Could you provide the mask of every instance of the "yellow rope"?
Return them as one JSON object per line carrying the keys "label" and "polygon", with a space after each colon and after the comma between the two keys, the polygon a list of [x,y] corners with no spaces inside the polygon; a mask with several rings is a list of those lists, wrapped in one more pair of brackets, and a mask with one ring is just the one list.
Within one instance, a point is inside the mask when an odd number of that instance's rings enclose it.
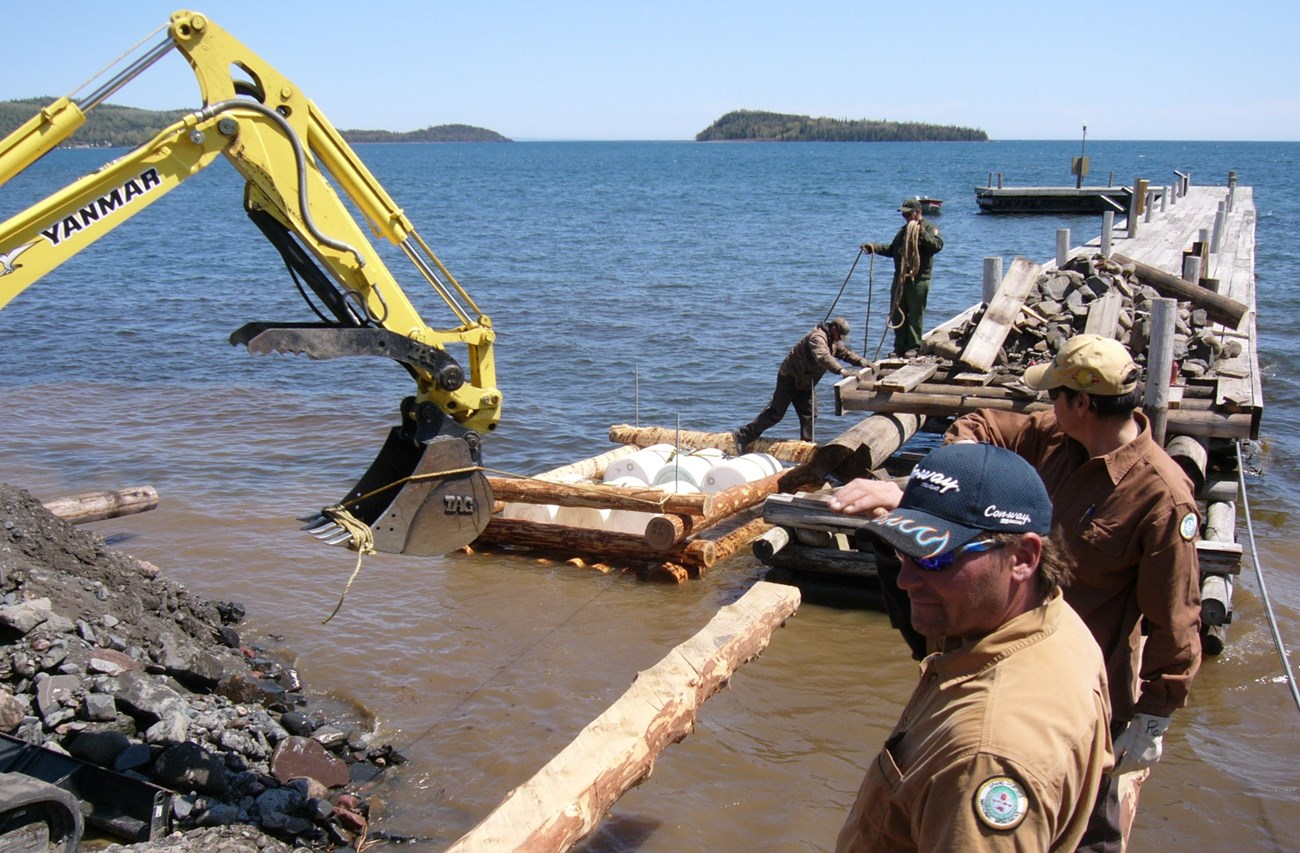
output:
{"label": "yellow rope", "polygon": [[322,514],[341,526],[351,534],[349,546],[357,551],[357,562],[352,573],[332,612],[320,624],[326,624],[339,612],[347,594],[360,572],[363,560],[366,555],[375,553],[372,529],[353,515],[340,504],[322,509]]}

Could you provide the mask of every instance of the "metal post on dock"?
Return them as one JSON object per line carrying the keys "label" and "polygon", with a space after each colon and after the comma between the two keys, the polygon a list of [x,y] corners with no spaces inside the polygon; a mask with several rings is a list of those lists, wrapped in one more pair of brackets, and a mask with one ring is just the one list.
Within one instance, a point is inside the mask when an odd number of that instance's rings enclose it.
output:
{"label": "metal post on dock", "polygon": [[1148,189],[1146,192],[1145,203],[1144,222],[1150,222],[1153,214],[1154,200],[1154,190]]}
{"label": "metal post on dock", "polygon": [[1203,248],[1200,254],[1208,259],[1208,254],[1210,254],[1210,228],[1201,228],[1198,232],[1198,241]]}
{"label": "metal post on dock", "polygon": [[1114,227],[1114,210],[1107,210],[1103,212],[1103,220],[1100,245],[1101,255],[1105,258],[1109,258],[1112,253],[1111,244]]}
{"label": "metal post on dock", "polygon": [[1227,211],[1232,212],[1235,200],[1235,192],[1237,184],[1237,176],[1235,171],[1230,171],[1228,177],[1228,192],[1226,197],[1227,207]]}
{"label": "metal post on dock", "polygon": [[1183,259],[1182,276],[1182,280],[1192,283],[1196,283],[1200,277],[1201,267],[1201,257],[1195,254],[1186,254]]}
{"label": "metal post on dock", "polygon": [[1148,371],[1145,393],[1144,408],[1150,422],[1153,440],[1164,447],[1168,413],[1169,393],[1172,371],[1175,321],[1177,314],[1177,299],[1157,298],[1151,302],[1151,330],[1147,361]]}
{"label": "metal post on dock", "polygon": [[1169,202],[1170,190],[1166,187],[1161,193],[1161,205],[1160,209],[1162,214],[1166,212]]}
{"label": "metal post on dock", "polygon": [[997,188],[1002,190],[1003,186],[1003,173],[999,172],[997,175]]}
{"label": "metal post on dock", "polygon": [[1211,252],[1216,254],[1220,252],[1221,246],[1223,228],[1226,211],[1226,202],[1219,202],[1216,211],[1213,223],[1212,237],[1210,242]]}
{"label": "metal post on dock", "polygon": [[983,284],[982,291],[983,301],[986,306],[992,302],[1003,276],[1003,260],[1001,256],[985,256],[983,263]]}
{"label": "metal post on dock", "polygon": [[1058,268],[1064,267],[1069,258],[1070,246],[1070,228],[1058,228],[1056,232],[1056,263]]}

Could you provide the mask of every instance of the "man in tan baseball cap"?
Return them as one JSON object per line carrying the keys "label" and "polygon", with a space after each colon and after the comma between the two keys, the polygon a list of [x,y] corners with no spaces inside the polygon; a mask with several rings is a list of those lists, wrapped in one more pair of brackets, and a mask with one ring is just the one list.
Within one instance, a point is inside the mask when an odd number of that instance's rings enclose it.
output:
{"label": "man in tan baseball cap", "polygon": [[[1139,369],[1122,343],[1095,335],[1077,335],[1066,342],[1050,362],[1026,368],[1023,381],[1032,388],[1046,392],[1052,408],[1029,415],[983,409],[958,418],[945,434],[945,442],[976,441],[1009,448],[1030,462],[1041,475],[1053,503],[1052,536],[1059,541],[1072,578],[1065,583],[1065,597],[1091,631],[1106,661],[1116,765],[1113,776],[1145,770],[1161,759],[1164,735],[1174,711],[1184,705],[1200,662],[1200,575],[1196,549],[1200,522],[1188,476],[1152,438],[1149,421],[1140,408]],[[863,479],[842,486],[831,500],[832,508],[851,514],[876,514],[896,508],[901,492],[893,482]],[[1120,849],[1118,782],[1113,779],[1099,797],[1094,819],[1079,849]],[[878,574],[892,620],[919,657],[927,640],[903,616],[910,606],[887,557],[876,549]],[[1150,626],[1143,644],[1142,621]]]}
{"label": "man in tan baseball cap", "polygon": [[1129,395],[1135,391],[1139,370],[1126,348],[1117,341],[1092,334],[1077,335],[1065,343],[1051,362],[1028,367],[1024,373],[1024,382],[1033,389],[1049,391],[1063,387],[1079,392],[1107,396]]}

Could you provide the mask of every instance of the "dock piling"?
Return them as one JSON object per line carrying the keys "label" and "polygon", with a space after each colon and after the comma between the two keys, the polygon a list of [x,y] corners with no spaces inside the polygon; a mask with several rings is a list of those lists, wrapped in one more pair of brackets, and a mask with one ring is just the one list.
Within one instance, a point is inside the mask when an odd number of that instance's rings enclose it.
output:
{"label": "dock piling", "polygon": [[1100,252],[1103,258],[1110,258],[1112,251],[1112,237],[1114,229],[1114,211],[1108,210],[1103,212],[1103,222],[1100,240]]}
{"label": "dock piling", "polygon": [[1069,258],[1070,248],[1070,228],[1058,228],[1056,232],[1056,264],[1058,268],[1064,267]]}
{"label": "dock piling", "polygon": [[1003,260],[1001,256],[985,256],[983,263],[982,295],[984,306],[991,304],[1003,276]]}
{"label": "dock piling", "polygon": [[1177,299],[1162,297],[1151,300],[1151,329],[1147,363],[1147,382],[1145,392],[1144,408],[1150,421],[1153,440],[1163,447],[1165,440],[1173,359],[1174,332],[1177,313]]}

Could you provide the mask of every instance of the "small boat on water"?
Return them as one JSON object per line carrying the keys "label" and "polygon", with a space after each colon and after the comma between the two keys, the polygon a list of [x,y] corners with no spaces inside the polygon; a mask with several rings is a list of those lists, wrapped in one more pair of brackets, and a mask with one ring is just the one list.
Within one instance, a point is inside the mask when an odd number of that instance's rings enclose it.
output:
{"label": "small boat on water", "polygon": [[942,204],[942,200],[926,197],[921,197],[917,200],[921,203],[923,214],[931,216],[941,214]]}

